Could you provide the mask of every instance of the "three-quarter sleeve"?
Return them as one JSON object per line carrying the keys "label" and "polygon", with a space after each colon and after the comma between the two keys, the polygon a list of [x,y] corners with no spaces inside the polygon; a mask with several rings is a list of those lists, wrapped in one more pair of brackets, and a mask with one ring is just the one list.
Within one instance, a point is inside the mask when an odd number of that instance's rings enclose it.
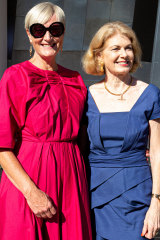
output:
{"label": "three-quarter sleeve", "polygon": [[23,75],[22,71],[14,66],[12,66],[6,70],[0,82],[0,147],[3,148],[9,148],[13,149],[15,144],[15,136],[18,130],[19,131],[23,126],[25,121],[26,107],[26,95],[27,89],[26,85],[25,78]]}
{"label": "three-quarter sleeve", "polygon": [[151,120],[155,119],[160,118],[160,91],[155,85],[154,87],[154,91],[152,92],[152,96],[150,96],[150,100],[151,102],[153,98],[152,112],[151,110],[150,119]]}

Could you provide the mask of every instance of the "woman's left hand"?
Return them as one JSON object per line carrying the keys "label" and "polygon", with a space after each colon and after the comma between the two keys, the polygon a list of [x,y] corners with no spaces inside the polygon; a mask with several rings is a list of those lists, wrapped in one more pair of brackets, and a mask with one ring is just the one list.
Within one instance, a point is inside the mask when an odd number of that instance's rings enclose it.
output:
{"label": "woman's left hand", "polygon": [[150,206],[147,212],[145,217],[144,224],[141,236],[143,236],[149,239],[150,239],[154,238],[157,234],[157,233],[160,229],[160,201],[157,199],[152,197]]}

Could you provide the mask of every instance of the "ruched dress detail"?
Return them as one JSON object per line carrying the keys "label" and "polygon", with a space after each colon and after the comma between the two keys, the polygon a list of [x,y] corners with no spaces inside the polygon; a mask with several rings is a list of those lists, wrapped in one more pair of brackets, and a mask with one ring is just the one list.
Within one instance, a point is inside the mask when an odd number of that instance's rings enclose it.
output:
{"label": "ruched dress detail", "polygon": [[100,113],[94,100],[89,90],[88,91],[87,109],[88,125],[88,132],[90,143],[90,147],[89,162],[91,170],[90,188],[91,194],[91,207],[94,212],[96,227],[96,240],[140,240],[145,238],[141,236],[144,218],[150,204],[152,188],[152,183],[150,167],[146,159],[145,153],[147,147],[149,131],[149,120],[160,118],[160,92],[158,88],[152,84],[148,85],[129,112],[118,112]]}
{"label": "ruched dress detail", "polygon": [[12,149],[19,161],[34,183],[52,199],[56,210],[56,215],[51,219],[47,219],[37,218],[30,209],[22,193],[14,186],[3,172],[0,185],[0,239],[5,240],[92,240],[90,221],[87,183],[84,162],[76,141],[82,116],[87,90],[79,73],[75,71],[70,70],[58,65],[58,71],[41,70],[28,61],[12,66],[6,70],[0,84],[0,147]]}

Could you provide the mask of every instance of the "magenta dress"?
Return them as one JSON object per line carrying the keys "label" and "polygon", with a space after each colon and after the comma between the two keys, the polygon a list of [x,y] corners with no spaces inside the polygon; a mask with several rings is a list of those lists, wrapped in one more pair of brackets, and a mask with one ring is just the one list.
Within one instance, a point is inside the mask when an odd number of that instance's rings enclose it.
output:
{"label": "magenta dress", "polygon": [[0,240],[92,240],[91,233],[89,210],[87,181],[86,178],[84,162],[76,142],[87,92],[86,88],[81,77],[77,72],[66,69],[58,65],[58,71],[41,70],[28,61],[12,66],[6,70],[0,84],[0,147],[12,149],[23,167],[30,177],[40,189],[49,195],[53,201],[58,213],[51,219],[47,219],[37,218],[30,209],[22,193],[12,184],[3,172],[0,185]]}

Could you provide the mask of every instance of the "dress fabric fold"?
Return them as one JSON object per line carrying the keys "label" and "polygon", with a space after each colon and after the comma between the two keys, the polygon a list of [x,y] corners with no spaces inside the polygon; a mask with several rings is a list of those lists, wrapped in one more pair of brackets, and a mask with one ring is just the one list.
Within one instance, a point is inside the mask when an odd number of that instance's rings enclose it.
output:
{"label": "dress fabric fold", "polygon": [[90,142],[90,147],[89,162],[91,170],[90,188],[91,194],[91,208],[93,209],[95,217],[97,240],[101,239],[114,240],[138,240],[142,239],[141,234],[143,226],[143,222],[150,203],[152,188],[151,170],[145,155],[148,141],[149,129],[149,120],[160,118],[160,90],[152,84],[149,84],[140,96],[129,112],[111,112],[101,113],[98,108],[88,88],[87,109],[86,114],[88,118],[88,134]]}
{"label": "dress fabric fold", "polygon": [[19,239],[28,240],[69,240],[73,239],[80,240],[92,240],[91,232],[88,197],[88,190],[84,162],[76,141],[83,112],[87,91],[82,79],[78,72],[70,70],[58,65],[58,71],[41,70],[28,61],[12,66],[6,70],[0,84],[0,147],[12,149],[21,164],[30,177],[41,190],[48,194],[52,200],[57,212],[55,216],[51,219],[47,219],[37,218],[30,209],[22,193],[14,186],[3,172],[0,185],[0,240],[15,240]]}

